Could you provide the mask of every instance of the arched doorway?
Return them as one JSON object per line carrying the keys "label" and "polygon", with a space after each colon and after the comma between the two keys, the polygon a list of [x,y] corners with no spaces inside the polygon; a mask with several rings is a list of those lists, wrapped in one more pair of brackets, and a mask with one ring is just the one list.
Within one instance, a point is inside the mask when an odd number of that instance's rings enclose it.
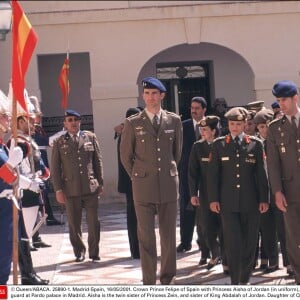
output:
{"label": "arched doorway", "polygon": [[[240,105],[244,105],[251,101],[255,101],[254,74],[251,67],[245,59],[239,53],[220,45],[208,43],[200,43],[191,45],[183,44],[166,49],[157,54],[147,61],[141,70],[138,77],[138,83],[146,76],[155,76],[161,79],[165,84],[168,91],[163,105],[165,109],[175,112],[182,116],[182,120],[189,118],[190,114],[190,101],[193,96],[202,96],[207,100],[209,113],[216,98],[222,97],[226,99],[229,106]],[[140,101],[139,105],[143,105]]]}

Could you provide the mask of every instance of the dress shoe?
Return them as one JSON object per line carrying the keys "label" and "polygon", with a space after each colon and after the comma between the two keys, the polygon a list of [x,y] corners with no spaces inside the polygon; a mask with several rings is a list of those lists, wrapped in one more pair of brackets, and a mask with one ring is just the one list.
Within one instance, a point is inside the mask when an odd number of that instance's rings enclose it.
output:
{"label": "dress shoe", "polygon": [[181,245],[180,243],[176,250],[178,252],[176,253],[181,253],[186,252],[190,250],[191,250],[192,247],[190,246],[192,245],[186,246],[181,243]]}
{"label": "dress shoe", "polygon": [[51,247],[51,245],[47,244],[41,240],[40,241],[34,242],[33,241],[33,246],[36,248],[42,248]]}
{"label": "dress shoe", "polygon": [[82,254],[78,256],[77,256],[75,260],[75,262],[81,262],[85,260],[85,256],[86,255]]}
{"label": "dress shoe", "polygon": [[199,262],[199,264],[200,266],[208,264],[207,263],[207,259],[205,258],[201,258]]}
{"label": "dress shoe", "polygon": [[89,258],[92,259],[93,262],[100,261],[100,257],[98,256],[94,256]]}
{"label": "dress shoe", "polygon": [[227,265],[223,265],[223,274],[228,275],[229,275],[229,269]]}
{"label": "dress shoe", "polygon": [[274,266],[269,266],[265,269],[263,273],[266,274],[274,272],[278,270],[279,269],[278,265],[272,265]]}
{"label": "dress shoe", "polygon": [[219,263],[220,263],[220,257],[215,257],[217,258],[211,259],[210,260],[206,267],[208,271],[209,270],[212,269],[214,267]]}
{"label": "dress shoe", "polygon": [[32,245],[30,243],[29,248],[30,246],[30,251],[38,251],[38,249]]}
{"label": "dress shoe", "polygon": [[291,265],[287,265],[286,267],[287,273],[289,276],[294,276],[294,271]]}
{"label": "dress shoe", "polygon": [[47,285],[49,284],[49,280],[47,280],[43,279],[36,274],[34,273],[28,273],[30,274],[23,275],[21,279],[22,286],[23,285]]}
{"label": "dress shoe", "polygon": [[66,223],[62,222],[61,222],[55,219],[47,219],[46,222],[47,226],[63,225]]}

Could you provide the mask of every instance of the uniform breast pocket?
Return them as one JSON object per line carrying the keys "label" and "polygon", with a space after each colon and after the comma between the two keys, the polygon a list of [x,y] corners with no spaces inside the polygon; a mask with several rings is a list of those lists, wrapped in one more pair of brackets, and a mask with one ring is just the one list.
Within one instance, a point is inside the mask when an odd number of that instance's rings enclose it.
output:
{"label": "uniform breast pocket", "polygon": [[254,164],[256,163],[256,159],[254,155],[254,154],[249,153],[245,158],[245,163],[250,164]]}
{"label": "uniform breast pocket", "polygon": [[86,142],[85,144],[84,142],[83,148],[84,146],[84,150],[90,152],[94,151],[94,147],[92,142]]}
{"label": "uniform breast pocket", "polygon": [[144,137],[139,137],[141,136],[137,137],[136,142],[136,152],[140,154],[144,154],[145,153],[146,145],[146,138]]}

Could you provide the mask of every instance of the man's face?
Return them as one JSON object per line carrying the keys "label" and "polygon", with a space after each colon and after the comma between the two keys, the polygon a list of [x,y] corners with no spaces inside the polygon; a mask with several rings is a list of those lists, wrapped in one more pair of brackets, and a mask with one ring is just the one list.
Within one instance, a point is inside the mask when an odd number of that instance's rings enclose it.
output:
{"label": "man's face", "polygon": [[20,117],[18,121],[18,127],[23,133],[28,135],[29,134],[34,134],[35,130],[34,121],[35,121],[34,117]]}
{"label": "man's face", "polygon": [[7,133],[10,129],[11,121],[11,117],[9,115],[5,114],[0,114],[0,129],[5,133]]}
{"label": "man's face", "polygon": [[261,123],[263,124],[258,124],[257,127],[258,130],[260,135],[265,139],[267,138],[268,126],[269,125],[265,124]]}
{"label": "man's face", "polygon": [[161,107],[161,103],[165,95],[165,93],[161,93],[158,89],[151,89],[145,88],[143,92],[143,98],[145,102],[146,106],[147,109],[152,110],[150,109],[155,109],[155,110]]}
{"label": "man's face", "polygon": [[256,126],[253,120],[247,120],[245,125],[245,129],[244,129],[246,134],[251,135],[255,135],[256,133]]}
{"label": "man's face", "polygon": [[229,120],[228,123],[230,133],[234,136],[238,136],[239,135],[244,131],[245,125],[245,121],[235,121]]}
{"label": "man's face", "polygon": [[297,109],[298,95],[294,95],[293,97],[279,98],[277,98],[277,100],[280,106],[281,111],[286,115],[291,116],[295,115],[297,113]]}
{"label": "man's face", "polygon": [[77,133],[80,129],[80,118],[79,118],[75,116],[66,116],[64,120],[64,128],[72,135],[77,134]]}
{"label": "man's face", "polygon": [[190,110],[191,108],[191,115],[192,119],[193,119],[198,122],[199,121],[204,117],[206,110],[206,108],[203,108],[201,104],[197,102],[192,102],[191,105]]}

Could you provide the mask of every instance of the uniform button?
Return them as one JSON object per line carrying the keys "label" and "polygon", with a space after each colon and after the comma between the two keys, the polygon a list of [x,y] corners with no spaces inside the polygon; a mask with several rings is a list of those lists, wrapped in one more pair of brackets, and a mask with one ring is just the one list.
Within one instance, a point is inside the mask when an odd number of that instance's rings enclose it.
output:
{"label": "uniform button", "polygon": [[241,155],[237,154],[236,157],[239,157]]}
{"label": "uniform button", "polygon": [[158,168],[159,173],[161,170],[161,168]]}
{"label": "uniform button", "polygon": [[236,164],[236,167],[239,167],[239,164]]}
{"label": "uniform button", "polygon": [[79,164],[79,167],[83,166],[81,165],[83,164]]}
{"label": "uniform button", "polygon": [[157,141],[160,141],[159,137],[158,139],[157,137]]}
{"label": "uniform button", "polygon": [[161,158],[159,156],[158,161],[161,161]]}
{"label": "uniform button", "polygon": [[137,173],[133,174],[136,176],[139,174]]}
{"label": "uniform button", "polygon": [[300,149],[298,149],[298,152],[300,152]]}
{"label": "uniform button", "polygon": [[83,171],[80,171],[80,174],[83,174]]}
{"label": "uniform button", "polygon": [[298,158],[298,161],[300,161],[300,158]]}
{"label": "uniform button", "polygon": [[238,188],[240,188],[240,185],[235,186]]}
{"label": "uniform button", "polygon": [[78,153],[80,153],[79,149],[77,152]]}
{"label": "uniform button", "polygon": [[297,141],[298,144],[300,142],[299,138]]}
{"label": "uniform button", "polygon": [[81,160],[81,157],[78,157],[78,160]]}
{"label": "uniform button", "polygon": [[160,148],[157,148],[157,151],[160,151]]}
{"label": "uniform button", "polygon": [[240,174],[237,174],[236,177],[239,178],[240,176]]}
{"label": "uniform button", "polygon": [[146,141],[144,139],[140,141],[143,143]]}

